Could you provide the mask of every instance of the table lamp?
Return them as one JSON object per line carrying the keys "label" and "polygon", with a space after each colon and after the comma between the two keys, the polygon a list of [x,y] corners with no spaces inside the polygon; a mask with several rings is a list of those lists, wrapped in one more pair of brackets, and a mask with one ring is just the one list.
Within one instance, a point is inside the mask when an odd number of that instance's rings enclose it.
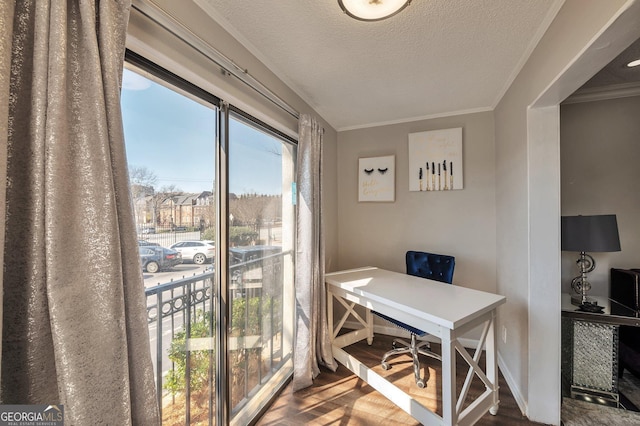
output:
{"label": "table lamp", "polygon": [[596,215],[592,216],[561,216],[561,250],[566,251],[573,251],[580,252],[580,256],[576,262],[580,271],[580,275],[574,278],[571,283],[572,289],[580,295],[580,301],[583,306],[589,302],[587,296],[591,286],[587,279],[587,273],[592,272],[596,266],[595,259],[585,252],[612,252],[621,251],[617,224],[616,215]]}

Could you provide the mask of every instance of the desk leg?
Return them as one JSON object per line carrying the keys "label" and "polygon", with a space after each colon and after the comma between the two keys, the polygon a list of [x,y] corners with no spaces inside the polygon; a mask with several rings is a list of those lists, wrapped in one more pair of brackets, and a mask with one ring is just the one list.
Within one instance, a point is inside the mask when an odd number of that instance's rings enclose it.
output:
{"label": "desk leg", "polygon": [[442,360],[442,414],[443,424],[448,425],[454,425],[458,422],[456,406],[456,362],[456,351],[451,330],[448,330],[447,335],[443,335],[441,340]]}
{"label": "desk leg", "polygon": [[[366,313],[362,315],[356,311],[356,307],[357,303],[346,299],[338,293],[331,291],[327,287],[327,323],[330,328],[331,335],[330,340],[333,346],[341,348],[365,339],[371,344],[373,337],[373,316],[370,311],[365,309]],[[340,333],[349,317],[353,317],[358,323],[361,328],[356,328],[348,332]],[[335,318],[334,302],[340,303],[346,310],[340,318]]]}
{"label": "desk leg", "polygon": [[368,335],[367,340],[368,345],[372,345],[373,341],[374,334],[373,331],[373,315],[370,309],[366,309],[366,313],[367,331]]}
{"label": "desk leg", "polygon": [[327,318],[328,326],[330,334],[330,341],[333,346],[335,330],[334,329],[334,325],[333,302],[333,295],[331,291],[327,289]]}
{"label": "desk leg", "polygon": [[493,401],[494,405],[489,409],[490,414],[495,415],[497,414],[499,406],[498,383],[498,376],[497,359],[496,355],[497,351],[497,339],[495,326],[496,318],[496,313],[494,309],[486,339],[486,348],[485,352],[486,360],[486,376],[493,385]]}

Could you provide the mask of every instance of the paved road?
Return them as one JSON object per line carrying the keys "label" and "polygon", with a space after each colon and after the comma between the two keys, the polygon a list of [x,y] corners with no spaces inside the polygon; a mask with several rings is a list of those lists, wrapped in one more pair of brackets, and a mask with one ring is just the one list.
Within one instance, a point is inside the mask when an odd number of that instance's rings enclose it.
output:
{"label": "paved road", "polygon": [[170,281],[192,276],[202,274],[207,266],[209,266],[208,263],[201,265],[190,263],[182,263],[184,264],[177,265],[169,271],[163,271],[152,274],[143,271],[143,276],[146,289],[147,288],[161,284],[164,284]]}

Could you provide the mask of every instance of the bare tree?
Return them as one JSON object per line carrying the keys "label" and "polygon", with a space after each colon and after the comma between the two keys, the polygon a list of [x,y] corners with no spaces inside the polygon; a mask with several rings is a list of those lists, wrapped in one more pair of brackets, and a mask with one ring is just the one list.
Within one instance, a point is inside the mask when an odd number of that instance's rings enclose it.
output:
{"label": "bare tree", "polygon": [[132,195],[134,202],[138,202],[141,199],[147,196],[154,196],[154,187],[157,181],[157,175],[146,167],[133,165],[129,167],[129,177]]}
{"label": "bare tree", "polygon": [[158,191],[158,193],[164,194],[165,196],[178,195],[183,193],[183,191],[178,187],[174,184],[168,184],[170,185],[165,185],[161,187]]}
{"label": "bare tree", "polygon": [[136,224],[141,227],[148,223],[153,221],[153,211],[150,203],[155,193],[154,186],[157,181],[157,177],[154,172],[145,167],[135,166],[129,166],[130,189],[134,205],[134,212],[136,220]]}
{"label": "bare tree", "polygon": [[236,199],[230,201],[230,212],[233,216],[235,221],[239,222],[247,226],[251,226],[254,230],[258,230],[264,221],[277,219],[279,212],[278,205],[279,207],[281,197],[277,196],[272,196],[252,194],[245,194]]}
{"label": "bare tree", "polygon": [[157,175],[146,167],[142,166],[138,166],[131,165],[129,168],[129,178],[132,186],[134,185],[138,185],[142,187],[154,187],[158,181]]}

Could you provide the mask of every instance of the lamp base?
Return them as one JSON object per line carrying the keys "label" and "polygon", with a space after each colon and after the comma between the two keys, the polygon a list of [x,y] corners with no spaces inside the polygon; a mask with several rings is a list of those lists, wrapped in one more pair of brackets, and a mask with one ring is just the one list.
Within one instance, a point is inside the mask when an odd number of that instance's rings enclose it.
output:
{"label": "lamp base", "polygon": [[[595,268],[595,261],[592,256],[588,255],[583,251],[576,262],[580,270],[580,275],[574,278],[571,283],[571,288],[578,294],[572,296],[572,304],[581,305],[579,304],[593,302],[594,300],[586,295],[591,288],[591,284],[587,281],[587,273],[592,272]],[[574,298],[579,298],[579,303],[574,303]]]}
{"label": "lamp base", "polygon": [[[577,306],[579,306],[583,304],[582,294],[575,294],[571,296],[571,304]],[[586,298],[585,302],[588,303],[597,303],[596,299],[592,297],[588,296],[586,296]]]}
{"label": "lamp base", "polygon": [[592,302],[587,302],[580,305],[579,308],[580,311],[592,313],[604,313],[604,307],[597,304],[597,302],[591,303]]}

